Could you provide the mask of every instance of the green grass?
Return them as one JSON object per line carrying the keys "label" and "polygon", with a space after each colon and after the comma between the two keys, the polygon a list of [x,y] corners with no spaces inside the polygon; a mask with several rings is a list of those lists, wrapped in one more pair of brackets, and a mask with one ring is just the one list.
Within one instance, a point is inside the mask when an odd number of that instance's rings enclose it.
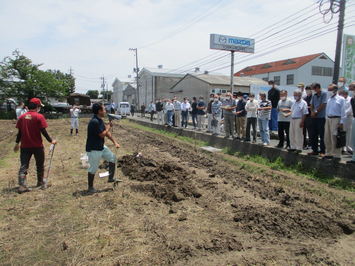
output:
{"label": "green grass", "polygon": [[200,147],[209,145],[208,144],[208,143],[203,141],[197,140],[196,139],[180,135],[175,133],[153,128],[146,126],[145,126],[132,122],[126,120],[120,123],[127,124],[131,127],[139,129],[157,134],[180,140],[194,145]]}
{"label": "green grass", "polygon": [[[323,183],[327,184],[331,187],[347,190],[348,191],[355,192],[355,187],[354,183],[347,179],[336,177],[327,176],[318,172],[315,168],[310,170],[303,167],[302,163],[298,162],[297,164],[293,165],[286,165],[282,158],[278,157],[276,160],[272,161],[264,157],[257,155],[247,155],[237,152],[233,154],[233,155],[255,163],[267,166],[274,170],[282,171],[292,173],[298,175],[304,176],[310,179],[316,180]],[[228,155],[232,152],[228,151]]]}

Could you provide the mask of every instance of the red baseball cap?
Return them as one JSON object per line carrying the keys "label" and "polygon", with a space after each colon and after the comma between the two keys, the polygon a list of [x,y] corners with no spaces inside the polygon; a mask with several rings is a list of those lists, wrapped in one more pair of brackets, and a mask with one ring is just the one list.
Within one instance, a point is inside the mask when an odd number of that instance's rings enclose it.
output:
{"label": "red baseball cap", "polygon": [[44,106],[41,101],[40,99],[36,98],[32,98],[32,100],[31,98],[29,102],[32,103],[36,104],[38,106],[42,106],[43,107]]}

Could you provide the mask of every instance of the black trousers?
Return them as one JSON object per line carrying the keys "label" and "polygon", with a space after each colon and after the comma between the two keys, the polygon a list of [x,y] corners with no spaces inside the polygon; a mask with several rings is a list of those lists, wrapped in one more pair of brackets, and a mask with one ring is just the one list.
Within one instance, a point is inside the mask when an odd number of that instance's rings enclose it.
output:
{"label": "black trousers", "polygon": [[20,158],[21,164],[19,172],[19,176],[22,177],[26,176],[28,172],[29,165],[32,155],[34,155],[36,163],[37,173],[37,178],[38,180],[42,180],[44,176],[44,168],[45,156],[44,149],[43,147],[41,148],[21,148],[20,153]]}
{"label": "black trousers", "polygon": [[[310,127],[311,144],[313,152],[317,153],[321,153],[325,154],[325,148],[324,137],[325,125],[326,119],[324,118],[311,118]],[[319,146],[320,150],[317,150]]]}
{"label": "black trousers", "polygon": [[277,145],[283,146],[285,141],[285,133],[286,135],[286,139],[287,147],[290,147],[289,130],[290,126],[290,122],[278,122],[278,132],[279,144]]}
{"label": "black trousers", "polygon": [[[303,130],[304,140],[303,145],[304,147],[311,146],[311,130],[312,118],[310,117],[306,117],[304,124]],[[308,140],[307,137],[307,133],[308,135]]]}
{"label": "black trousers", "polygon": [[253,135],[253,140],[256,141],[256,132],[257,134],[256,130],[257,118],[253,117],[249,117],[248,119],[247,117],[246,134],[246,140],[250,141],[250,135],[251,127],[252,125]]}

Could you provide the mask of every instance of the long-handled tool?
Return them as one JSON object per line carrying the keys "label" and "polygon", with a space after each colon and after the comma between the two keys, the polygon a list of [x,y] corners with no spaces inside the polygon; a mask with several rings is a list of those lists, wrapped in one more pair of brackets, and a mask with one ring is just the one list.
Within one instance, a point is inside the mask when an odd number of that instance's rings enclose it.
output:
{"label": "long-handled tool", "polygon": [[51,144],[49,151],[49,154],[50,158],[46,176],[43,180],[43,184],[42,188],[46,189],[48,186],[48,180],[53,158],[55,147],[56,145],[55,144]]}

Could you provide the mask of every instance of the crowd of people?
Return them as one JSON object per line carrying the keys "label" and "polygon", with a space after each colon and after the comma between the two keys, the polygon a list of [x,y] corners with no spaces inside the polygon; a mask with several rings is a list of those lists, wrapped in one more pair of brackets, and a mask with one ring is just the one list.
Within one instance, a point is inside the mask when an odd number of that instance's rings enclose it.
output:
{"label": "crowd of people", "polygon": [[[314,83],[308,86],[302,83],[298,84],[298,88],[289,96],[287,90],[279,90],[273,81],[269,81],[270,89],[266,92],[260,92],[257,99],[253,93],[245,94],[241,92],[233,93],[228,92],[224,95],[212,94],[207,102],[203,97],[189,99],[185,97],[181,103],[177,97],[170,99],[159,99],[155,102],[150,102],[146,110],[150,115],[152,122],[156,114],[157,124],[169,126],[187,128],[191,117],[193,129],[200,131],[205,130],[215,136],[220,135],[224,130],[224,138],[231,138],[247,142],[257,143],[257,127],[259,131],[261,143],[266,146],[270,145],[270,131],[277,132],[279,142],[275,147],[284,148],[291,152],[299,153],[303,150],[309,150],[308,155],[320,156],[326,159],[340,160],[342,153],[353,155],[349,163],[355,163],[355,156],[353,152],[355,144],[355,87],[354,81],[347,88],[344,78],[340,78],[338,84],[330,84],[327,89],[322,89],[320,83]],[[145,109],[141,116],[145,116]]]}

